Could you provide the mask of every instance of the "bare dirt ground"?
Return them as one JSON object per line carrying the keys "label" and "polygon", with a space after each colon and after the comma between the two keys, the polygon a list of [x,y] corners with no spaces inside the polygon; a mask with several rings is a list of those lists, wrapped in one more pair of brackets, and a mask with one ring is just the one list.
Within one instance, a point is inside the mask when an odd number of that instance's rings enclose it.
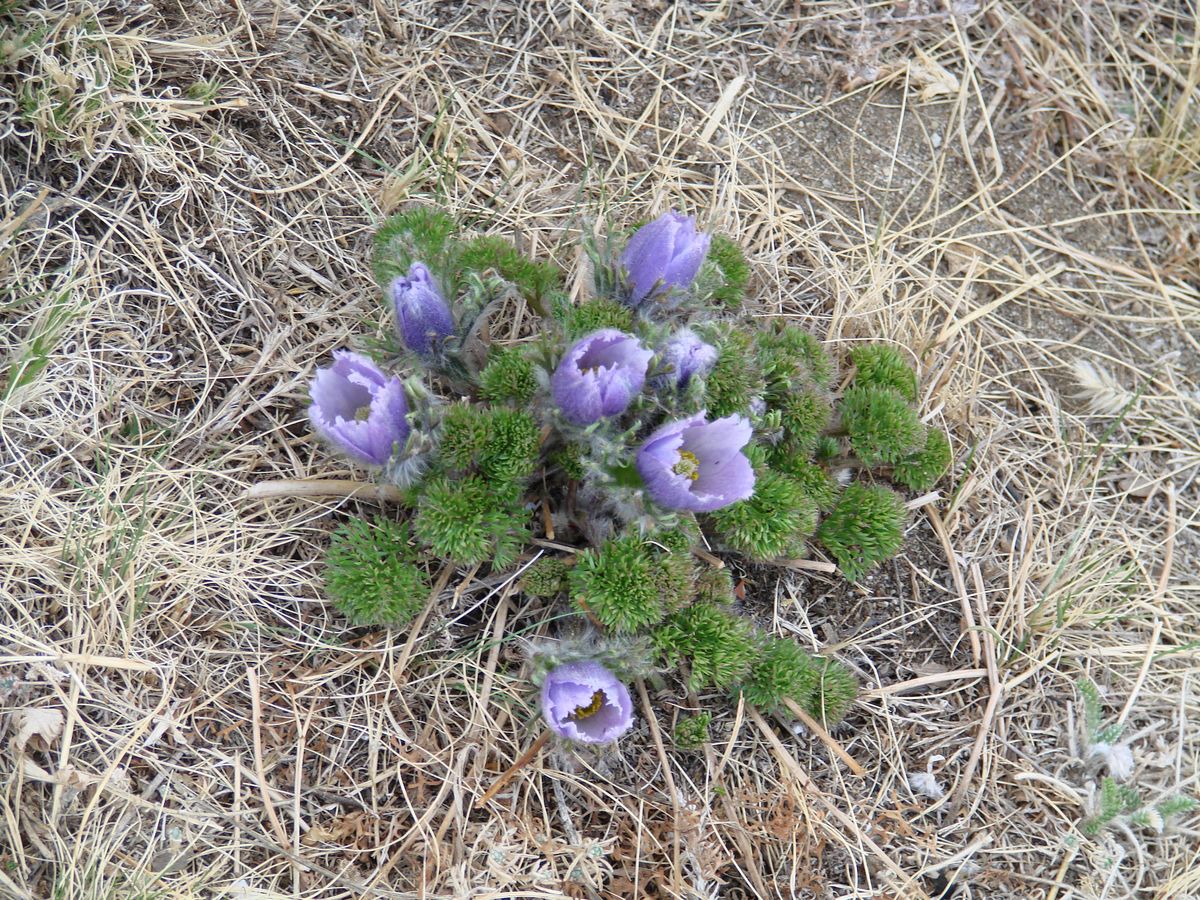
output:
{"label": "bare dirt ground", "polygon": [[[1130,741],[1143,798],[1200,793],[1200,537],[1200,45],[1195,4],[988,0],[879,2],[458,2],[227,0],[70,3],[0,2],[0,696],[7,728],[0,769],[0,895],[16,897],[573,897],[1200,898],[1200,819],[1193,813],[1168,828],[1080,833],[1099,783],[1099,762],[1080,762],[1075,682],[1092,678]],[[322,600],[319,562],[329,531],[346,516],[376,509],[369,500],[244,499],[250,485],[279,478],[356,477],[308,435],[306,381],[332,350],[385,327],[368,267],[371,232],[388,213],[412,202],[441,203],[475,227],[507,235],[577,271],[571,245],[585,213],[621,224],[679,205],[748,246],[755,273],[752,313],[794,318],[843,352],[849,341],[886,338],[910,348],[922,371],[926,419],[949,428],[958,462],[933,501],[915,504],[905,553],[856,588],[834,577],[766,568],[745,571],[748,615],[856,667],[864,695],[833,737],[854,768],[813,735],[712,696],[712,742],[700,753],[673,749],[670,728],[692,701],[676,682],[649,683],[635,732],[606,755],[544,754],[481,810],[473,802],[530,744],[537,715],[521,664],[546,611],[500,576],[461,572],[413,631],[351,629]],[[929,772],[945,793],[916,791],[909,776]]]}

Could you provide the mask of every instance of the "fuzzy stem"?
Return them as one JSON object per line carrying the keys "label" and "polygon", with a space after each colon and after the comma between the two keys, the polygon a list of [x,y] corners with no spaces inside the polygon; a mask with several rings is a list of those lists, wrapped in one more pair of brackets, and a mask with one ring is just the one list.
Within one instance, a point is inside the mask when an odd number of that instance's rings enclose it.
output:
{"label": "fuzzy stem", "polygon": [[500,775],[487,791],[474,802],[475,808],[481,808],[495,796],[512,778],[520,769],[532,762],[551,736],[552,732],[546,729],[510,768]]}

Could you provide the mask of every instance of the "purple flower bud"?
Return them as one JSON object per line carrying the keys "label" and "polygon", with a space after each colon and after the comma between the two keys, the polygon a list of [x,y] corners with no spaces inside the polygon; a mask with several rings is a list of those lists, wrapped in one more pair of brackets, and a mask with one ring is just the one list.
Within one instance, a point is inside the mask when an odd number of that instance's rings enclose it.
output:
{"label": "purple flower bud", "polygon": [[390,286],[391,299],[397,327],[401,340],[408,349],[423,357],[431,356],[436,343],[453,333],[455,325],[450,309],[440,292],[428,268],[420,262],[413,262],[407,275],[395,278]]}
{"label": "purple flower bud", "polygon": [[541,696],[543,717],[553,731],[560,736],[583,743],[600,744],[614,741],[626,732],[632,724],[633,712],[629,690],[611,672],[598,662],[588,660],[562,665],[549,672],[543,685]]}
{"label": "purple flower bud", "polygon": [[588,425],[604,417],[617,415],[624,411],[644,386],[646,373],[653,354],[634,337],[615,329],[602,329],[579,340],[568,350],[551,378],[551,389],[554,400],[567,420],[578,425]]}
{"label": "purple flower bud", "polygon": [[710,512],[751,496],[754,488],[755,474],[751,463],[741,451],[750,439],[753,430],[749,420],[738,414],[708,422],[701,413],[687,419],[667,423],[652,433],[638,451],[636,465],[651,498],[663,507],[698,512]]}
{"label": "purple flower bud", "polygon": [[368,357],[349,351],[335,351],[333,367],[318,369],[310,387],[311,403],[309,415],[315,431],[353,459],[364,464],[382,466],[404,445],[411,429],[406,419],[407,407],[403,386],[399,378],[386,376]]}
{"label": "purple flower bud", "polygon": [[697,275],[709,248],[710,235],[696,231],[694,218],[670,211],[639,229],[630,239],[621,257],[621,263],[625,273],[630,305],[637,306],[647,299],[672,288],[686,289]]}
{"label": "purple flower bud", "polygon": [[669,371],[656,379],[656,386],[663,387],[674,386],[684,390],[693,376],[704,376],[712,369],[718,358],[718,352],[716,348],[702,340],[690,329],[684,328],[677,332],[666,344],[660,352],[660,360]]}

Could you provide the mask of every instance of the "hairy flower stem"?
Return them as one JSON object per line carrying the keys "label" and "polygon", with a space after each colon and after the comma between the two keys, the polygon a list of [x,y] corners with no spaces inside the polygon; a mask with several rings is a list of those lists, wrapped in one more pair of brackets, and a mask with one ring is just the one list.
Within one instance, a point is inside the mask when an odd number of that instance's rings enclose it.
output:
{"label": "hairy flower stem", "polygon": [[552,733],[549,729],[546,729],[509,769],[500,775],[487,791],[475,801],[474,808],[481,808],[495,796],[512,778],[520,769],[532,762],[551,737]]}
{"label": "hairy flower stem", "polygon": [[245,491],[244,498],[249,500],[270,499],[289,497],[319,498],[324,497],[373,497],[384,502],[404,502],[403,493],[395,485],[333,479],[315,479],[311,480],[280,480],[255,483]]}

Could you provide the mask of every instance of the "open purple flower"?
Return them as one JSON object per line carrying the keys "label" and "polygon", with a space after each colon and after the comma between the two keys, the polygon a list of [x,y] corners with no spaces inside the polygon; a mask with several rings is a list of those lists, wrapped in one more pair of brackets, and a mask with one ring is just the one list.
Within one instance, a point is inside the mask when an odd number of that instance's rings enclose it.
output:
{"label": "open purple flower", "polygon": [[399,276],[392,281],[390,288],[391,300],[397,327],[401,340],[408,349],[423,357],[432,355],[435,344],[454,332],[454,320],[448,304],[442,296],[428,268],[420,262],[413,262],[406,276]]}
{"label": "open purple flower", "polygon": [[368,357],[349,351],[334,351],[334,363],[331,367],[318,369],[310,387],[312,403],[308,411],[314,429],[348,456],[364,464],[383,466],[405,442],[411,430],[406,418],[407,404],[403,387],[399,378],[386,376]]}
{"label": "open purple flower", "polygon": [[633,712],[629,690],[611,672],[598,662],[587,660],[562,665],[549,672],[543,685],[541,696],[543,717],[554,732],[560,736],[583,743],[600,744],[614,741],[626,732],[632,724]]}
{"label": "open purple flower", "polygon": [[718,358],[718,352],[716,348],[702,340],[690,329],[684,328],[677,332],[666,344],[660,352],[660,361],[669,371],[655,380],[659,387],[674,386],[682,389],[686,388],[692,377],[706,375],[714,366]]}
{"label": "open purple flower", "polygon": [[602,418],[620,414],[642,390],[652,353],[634,337],[615,329],[603,329],[582,338],[568,350],[551,378],[551,394],[566,419],[577,425],[588,425]]}
{"label": "open purple flower", "polygon": [[651,498],[663,507],[698,512],[710,512],[751,496],[754,488],[755,474],[751,463],[741,451],[751,438],[752,427],[748,419],[739,415],[733,415],[710,422],[706,421],[702,413],[686,419],[667,423],[652,433],[638,451],[636,465]]}
{"label": "open purple flower", "polygon": [[670,211],[641,228],[631,237],[621,257],[621,262],[629,291],[629,304],[636,306],[649,298],[672,288],[687,288],[696,277],[708,251],[711,236],[696,230],[694,217],[684,216],[674,211]]}

